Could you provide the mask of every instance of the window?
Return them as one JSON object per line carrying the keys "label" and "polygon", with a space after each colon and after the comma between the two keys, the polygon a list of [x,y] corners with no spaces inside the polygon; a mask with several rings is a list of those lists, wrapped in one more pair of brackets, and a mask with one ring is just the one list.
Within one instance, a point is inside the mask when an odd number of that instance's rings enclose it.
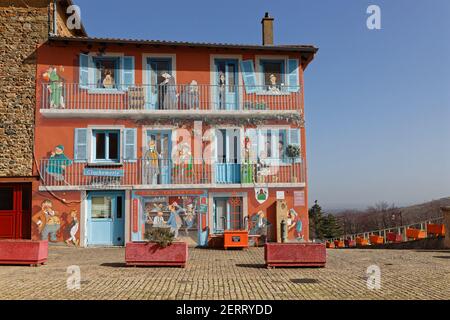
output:
{"label": "window", "polygon": [[4,187],[0,188],[0,211],[3,210],[13,210],[14,208],[14,189],[15,188],[11,187],[2,188]]}
{"label": "window", "polygon": [[287,149],[288,145],[300,145],[300,133],[299,129],[247,129],[245,135],[249,139],[250,159],[252,161],[262,160],[270,163],[275,161],[288,162]]}
{"label": "window", "polygon": [[94,219],[111,219],[112,217],[112,198],[110,197],[100,196],[96,196],[91,198],[91,217]]}
{"label": "window", "polygon": [[120,130],[93,130],[93,136],[92,140],[93,150],[93,158],[95,162],[120,162]]}
{"label": "window", "polygon": [[96,88],[109,89],[114,89],[118,88],[119,84],[120,74],[119,76],[120,62],[120,58],[106,57],[95,57],[93,58],[95,69],[95,84]]}
{"label": "window", "polygon": [[243,197],[215,197],[214,200],[214,227],[215,233],[221,233],[226,230],[240,230],[243,228],[242,221],[242,215]]}
{"label": "window", "polygon": [[260,60],[260,68],[262,76],[262,85],[266,86],[269,91],[276,88],[281,90],[281,86],[285,84],[285,64],[284,60]]}

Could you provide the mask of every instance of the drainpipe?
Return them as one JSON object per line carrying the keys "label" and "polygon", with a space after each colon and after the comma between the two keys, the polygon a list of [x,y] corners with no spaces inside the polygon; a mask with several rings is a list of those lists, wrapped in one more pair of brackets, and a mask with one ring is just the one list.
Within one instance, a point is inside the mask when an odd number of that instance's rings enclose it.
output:
{"label": "drainpipe", "polygon": [[[53,19],[51,19],[50,6],[49,4],[48,15],[49,31],[49,35],[52,36],[57,36],[57,0],[53,0]],[[50,23],[52,26],[52,30],[50,30]],[[50,20],[53,20],[51,24],[50,21]]]}

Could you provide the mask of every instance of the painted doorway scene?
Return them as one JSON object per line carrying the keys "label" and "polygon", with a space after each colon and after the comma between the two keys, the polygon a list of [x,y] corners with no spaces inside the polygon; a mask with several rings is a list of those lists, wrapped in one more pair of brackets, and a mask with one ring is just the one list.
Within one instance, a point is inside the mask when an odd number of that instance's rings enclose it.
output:
{"label": "painted doorway scene", "polygon": [[238,64],[238,60],[230,59],[215,59],[215,75],[214,79],[215,91],[214,89],[215,95],[215,110],[239,110],[239,102],[238,95],[239,97]]}
{"label": "painted doorway scene", "polygon": [[240,146],[240,131],[237,129],[219,129],[216,135],[216,162],[215,169],[216,183],[240,183],[241,181]]}
{"label": "painted doorway scene", "polygon": [[213,208],[213,221],[214,219],[213,232],[215,234],[221,234],[227,230],[242,230],[244,226],[243,221],[243,201],[242,197],[214,197]]}
{"label": "painted doorway scene", "polygon": [[153,110],[163,110],[178,109],[178,101],[176,84],[172,69],[172,58],[147,58],[147,84],[145,85],[146,93],[146,108]]}
{"label": "painted doorway scene", "polygon": [[172,134],[170,130],[148,130],[146,136],[146,146],[144,150],[144,156],[142,170],[143,183],[148,185],[167,184],[171,184],[172,170],[172,160],[171,158],[172,144],[171,140]]}
{"label": "painted doorway scene", "polygon": [[0,184],[0,239],[31,239],[31,185],[25,184],[16,184],[4,185]]}
{"label": "painted doorway scene", "polygon": [[174,234],[177,241],[185,241],[189,246],[193,247],[206,245],[207,236],[206,230],[207,201],[207,197],[202,195],[181,195],[179,196],[145,196],[140,198],[143,215],[143,227],[141,239],[144,239],[145,233],[153,228],[169,228]]}
{"label": "painted doorway scene", "polygon": [[123,192],[90,192],[88,196],[87,232],[87,246],[123,246],[125,243],[124,227],[125,213],[125,198]]}

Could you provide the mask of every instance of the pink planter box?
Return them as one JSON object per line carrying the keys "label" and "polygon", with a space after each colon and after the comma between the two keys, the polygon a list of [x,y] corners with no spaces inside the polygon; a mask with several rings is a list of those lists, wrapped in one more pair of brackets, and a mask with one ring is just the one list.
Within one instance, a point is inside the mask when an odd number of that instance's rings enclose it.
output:
{"label": "pink planter box", "polygon": [[14,240],[0,240],[0,265],[24,265],[37,266],[43,264],[47,262],[48,254],[48,241]]}
{"label": "pink planter box", "polygon": [[388,242],[392,242],[397,243],[402,242],[403,239],[401,234],[393,233],[387,233],[386,237]]}
{"label": "pink planter box", "polygon": [[158,244],[145,242],[134,242],[126,244],[125,253],[126,266],[174,266],[185,267],[188,259],[188,245],[184,242],[175,242],[165,248],[160,247]]}
{"label": "pink planter box", "polygon": [[293,266],[306,267],[324,267],[326,263],[326,244],[306,243],[265,243],[265,259],[267,267]]}
{"label": "pink planter box", "polygon": [[346,239],[348,240],[344,240],[345,246],[348,248],[355,248],[356,246],[356,241],[354,240]]}

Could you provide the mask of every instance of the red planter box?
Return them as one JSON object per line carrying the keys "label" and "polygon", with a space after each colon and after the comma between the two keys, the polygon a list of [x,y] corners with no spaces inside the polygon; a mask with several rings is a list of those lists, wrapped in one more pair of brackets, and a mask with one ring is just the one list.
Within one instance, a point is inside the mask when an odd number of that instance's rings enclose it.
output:
{"label": "red planter box", "polygon": [[333,242],[328,242],[327,240],[326,244],[326,248],[335,248],[335,246]]}
{"label": "red planter box", "polygon": [[37,266],[43,264],[47,262],[48,254],[48,241],[15,240],[0,240],[0,265],[24,265]]}
{"label": "red planter box", "polygon": [[159,244],[147,242],[134,242],[126,244],[125,253],[126,266],[174,266],[185,267],[188,259],[188,245],[184,242],[175,242],[165,248],[160,247]]}
{"label": "red planter box", "polygon": [[367,246],[369,245],[369,241],[366,239],[359,237],[358,238],[357,236],[356,241],[357,246]]}
{"label": "red planter box", "polygon": [[286,267],[290,266],[309,267],[324,267],[326,263],[326,244],[304,243],[265,243],[265,261],[267,267]]}
{"label": "red planter box", "polygon": [[427,232],[428,234],[440,237],[445,237],[445,226],[442,224],[427,224]]}
{"label": "red planter box", "polygon": [[408,239],[418,240],[419,239],[425,239],[427,235],[426,232],[418,229],[406,229],[406,235]]}
{"label": "red planter box", "polygon": [[387,241],[390,242],[398,243],[403,241],[402,236],[403,235],[395,233],[391,232],[393,233],[387,233],[386,236]]}
{"label": "red planter box", "polygon": [[380,236],[376,235],[371,235],[369,236],[370,242],[372,245],[379,244],[383,244],[384,242],[384,238]]}
{"label": "red planter box", "polygon": [[354,240],[347,239],[349,240],[344,240],[345,246],[348,248],[355,248],[356,246],[356,241]]}
{"label": "red planter box", "polygon": [[249,244],[248,243],[248,231],[234,230],[228,230],[224,231],[224,248],[225,250],[229,248],[248,248]]}
{"label": "red planter box", "polygon": [[345,242],[341,240],[335,240],[334,242],[335,248],[345,248]]}

